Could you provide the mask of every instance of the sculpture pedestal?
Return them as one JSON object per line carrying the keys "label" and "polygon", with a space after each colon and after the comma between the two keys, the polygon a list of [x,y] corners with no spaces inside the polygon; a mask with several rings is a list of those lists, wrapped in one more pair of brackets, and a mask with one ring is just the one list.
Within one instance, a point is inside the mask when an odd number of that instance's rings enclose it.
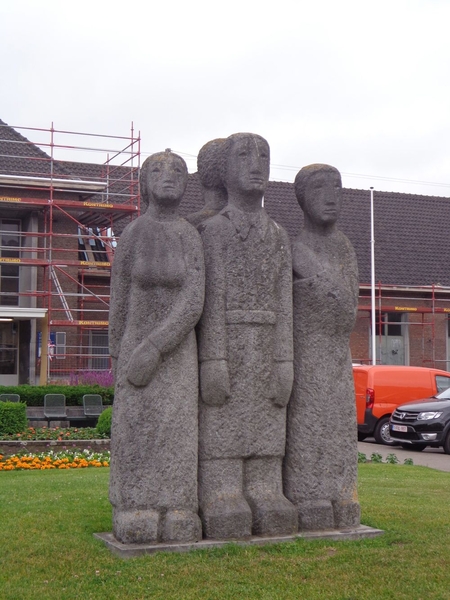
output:
{"label": "sculpture pedestal", "polygon": [[153,544],[123,544],[117,541],[111,533],[95,533],[94,537],[103,541],[112,553],[122,558],[131,558],[137,556],[159,552],[183,552],[197,550],[203,550],[213,548],[219,548],[231,543],[242,545],[262,545],[287,542],[299,539],[320,539],[343,540],[356,540],[364,538],[370,538],[382,535],[385,531],[362,525],[361,525],[353,529],[331,530],[302,532],[294,535],[267,537],[252,536],[246,539],[226,540],[204,540],[194,543],[175,543],[171,544],[167,543]]}

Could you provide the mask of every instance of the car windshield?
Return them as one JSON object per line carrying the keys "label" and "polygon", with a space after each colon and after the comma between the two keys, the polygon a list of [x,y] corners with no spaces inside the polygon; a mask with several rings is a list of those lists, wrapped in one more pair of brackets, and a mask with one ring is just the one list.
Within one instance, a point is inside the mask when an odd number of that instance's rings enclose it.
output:
{"label": "car windshield", "polygon": [[435,398],[440,399],[450,399],[450,388],[447,388],[447,389],[440,393],[434,396]]}

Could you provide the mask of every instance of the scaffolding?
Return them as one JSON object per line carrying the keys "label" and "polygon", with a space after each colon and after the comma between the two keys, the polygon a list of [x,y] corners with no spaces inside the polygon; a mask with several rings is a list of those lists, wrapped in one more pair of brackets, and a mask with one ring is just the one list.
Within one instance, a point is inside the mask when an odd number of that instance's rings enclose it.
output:
{"label": "scaffolding", "polygon": [[[140,134],[135,132],[132,123],[129,136],[112,136],[54,129],[53,123],[49,129],[9,126],[0,122],[0,267],[1,271],[0,306],[38,307],[47,309],[49,331],[48,350],[50,359],[48,376],[51,380],[77,377],[89,371],[106,371],[110,369],[107,336],[110,288],[110,274],[116,240],[125,225],[140,214],[139,176],[140,162]],[[36,333],[36,369],[38,369],[42,341]]]}
{"label": "scaffolding", "polygon": [[[140,161],[140,133],[135,134],[133,123],[128,136],[114,136],[59,130],[52,125],[49,129],[9,126],[0,122],[0,307],[47,311],[48,329],[35,322],[29,333],[30,373],[36,377],[41,371],[39,354],[50,356],[48,376],[51,380],[78,380],[92,373],[109,372],[110,365],[107,336],[110,292],[110,276],[116,240],[125,226],[140,214],[139,177]],[[437,285],[413,287],[386,285],[379,281],[376,287],[376,323],[379,353],[377,362],[399,358],[380,354],[395,350],[396,337],[407,339],[405,363],[450,369],[450,333],[448,325],[450,310],[450,289]],[[355,362],[370,363],[370,285],[361,284],[357,322],[352,339],[352,352]],[[12,352],[7,343],[0,341],[0,369]]]}
{"label": "scaffolding", "polygon": [[[378,282],[375,289],[377,350],[376,363],[381,364],[406,364],[439,368],[445,370],[450,369],[450,329],[449,325],[450,303],[450,288],[437,284],[426,286],[408,286],[388,285]],[[366,329],[368,341],[371,335],[371,307],[370,296],[371,288],[369,284],[360,286],[357,324],[355,330],[358,335]],[[354,354],[354,362],[369,365],[372,361],[370,349],[372,345],[366,344],[367,354]],[[389,356],[389,353],[395,353],[399,356]]]}

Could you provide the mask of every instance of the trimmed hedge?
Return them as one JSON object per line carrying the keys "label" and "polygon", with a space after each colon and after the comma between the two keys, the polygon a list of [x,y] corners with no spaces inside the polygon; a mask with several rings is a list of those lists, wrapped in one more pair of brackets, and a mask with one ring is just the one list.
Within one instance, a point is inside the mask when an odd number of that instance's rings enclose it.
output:
{"label": "trimmed hedge", "polygon": [[65,385],[53,385],[41,386],[22,385],[18,386],[0,386],[0,393],[10,393],[19,394],[21,402],[23,402],[28,406],[44,406],[44,396],[49,393],[60,394],[64,394],[66,398],[66,406],[77,406],[83,404],[83,395],[88,394],[100,394],[104,404],[112,404],[114,396],[114,387],[107,388],[96,385],[79,385],[75,386]]}
{"label": "trimmed hedge", "polygon": [[21,402],[6,402],[0,401],[0,435],[21,433],[27,429],[26,404]]}
{"label": "trimmed hedge", "polygon": [[106,435],[110,437],[111,435],[112,409],[113,411],[112,405],[103,411],[100,415],[97,424],[97,430],[99,434]]}

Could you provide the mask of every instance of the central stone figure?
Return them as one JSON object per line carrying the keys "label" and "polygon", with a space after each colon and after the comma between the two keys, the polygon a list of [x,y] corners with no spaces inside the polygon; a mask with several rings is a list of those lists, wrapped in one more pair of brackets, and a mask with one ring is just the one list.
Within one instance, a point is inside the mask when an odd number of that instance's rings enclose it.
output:
{"label": "central stone figure", "polygon": [[263,195],[269,178],[270,154],[268,143],[258,135],[240,132],[227,138],[221,148],[221,158],[218,162],[219,173],[228,196],[228,203],[220,213],[204,222],[199,228],[204,247],[206,285],[204,310],[198,329],[201,397],[199,409],[199,504],[205,537],[225,539],[246,537],[252,535],[277,535],[294,533],[297,529],[297,510],[283,495],[282,476],[282,462],[285,450],[286,412],[293,380],[292,301],[292,270],[290,246],[286,232],[268,217],[262,206]]}

